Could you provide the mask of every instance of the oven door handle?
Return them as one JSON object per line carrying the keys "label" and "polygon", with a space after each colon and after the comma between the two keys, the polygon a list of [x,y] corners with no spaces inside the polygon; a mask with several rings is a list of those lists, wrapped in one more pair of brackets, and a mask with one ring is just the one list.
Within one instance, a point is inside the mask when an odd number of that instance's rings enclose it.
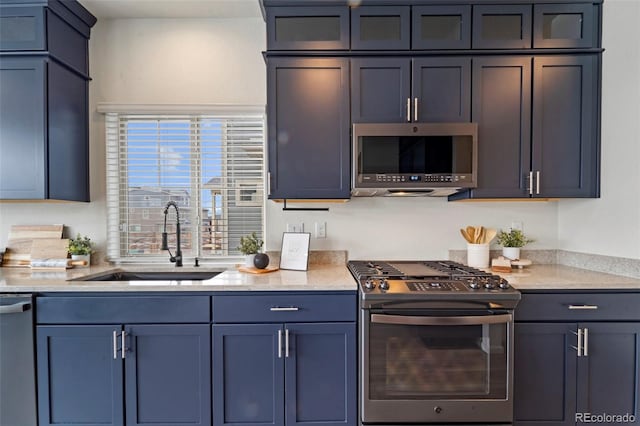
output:
{"label": "oven door handle", "polygon": [[445,326],[468,325],[496,324],[513,322],[513,318],[512,314],[487,315],[483,316],[442,316],[438,317],[426,316],[407,316],[397,315],[371,314],[371,322],[374,323],[400,325],[436,325]]}

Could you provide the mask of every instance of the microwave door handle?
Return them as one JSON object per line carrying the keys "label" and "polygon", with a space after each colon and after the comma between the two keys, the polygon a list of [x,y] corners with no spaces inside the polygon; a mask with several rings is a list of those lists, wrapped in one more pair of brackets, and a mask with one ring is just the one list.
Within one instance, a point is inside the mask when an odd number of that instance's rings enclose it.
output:
{"label": "microwave door handle", "polygon": [[446,326],[469,325],[498,324],[512,322],[513,318],[512,314],[489,315],[483,316],[446,316],[442,317],[422,316],[407,316],[397,315],[371,314],[371,323],[398,325],[429,325]]}

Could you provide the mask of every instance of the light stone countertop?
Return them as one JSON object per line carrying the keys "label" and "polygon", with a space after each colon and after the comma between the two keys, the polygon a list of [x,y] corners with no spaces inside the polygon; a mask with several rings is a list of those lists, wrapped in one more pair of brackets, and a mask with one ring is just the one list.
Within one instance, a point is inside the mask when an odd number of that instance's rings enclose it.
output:
{"label": "light stone countertop", "polygon": [[640,279],[587,270],[563,265],[534,265],[521,269],[513,269],[511,273],[498,273],[503,277],[515,288],[522,291],[541,290],[633,290],[640,291]]}
{"label": "light stone countertop", "polygon": [[[76,268],[60,271],[32,271],[27,268],[0,268],[0,293],[7,292],[112,292],[175,291],[193,292],[230,291],[354,291],[358,288],[345,265],[330,264],[310,264],[308,272],[284,270],[262,274],[251,274],[239,272],[232,266],[203,266],[199,268],[185,266],[179,271],[225,271],[208,280],[193,281],[68,281],[76,278],[113,271],[153,272],[160,271],[174,272],[176,268],[170,265],[124,266],[93,266],[89,268]],[[640,291],[640,279],[632,278],[561,265],[534,265],[521,270],[514,269],[512,273],[500,275],[507,279],[514,287],[522,291],[543,290],[631,290]]]}
{"label": "light stone countertop", "polygon": [[214,291],[355,291],[358,287],[345,265],[334,265],[310,264],[308,271],[281,270],[262,274],[254,274],[239,272],[233,267],[202,266],[198,268],[185,266],[176,271],[183,272],[215,272],[224,271],[210,279],[198,281],[185,280],[147,281],[69,281],[78,278],[102,274],[111,271],[152,272],[173,272],[177,269],[171,265],[123,266],[93,266],[89,268],[75,268],[58,271],[31,270],[27,268],[0,268],[0,293],[15,292],[126,292],[159,291],[209,292]]}

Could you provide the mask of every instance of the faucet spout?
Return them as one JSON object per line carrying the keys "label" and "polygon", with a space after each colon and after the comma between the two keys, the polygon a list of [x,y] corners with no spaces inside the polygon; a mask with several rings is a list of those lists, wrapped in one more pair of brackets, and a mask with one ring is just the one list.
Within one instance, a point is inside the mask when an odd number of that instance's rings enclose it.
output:
{"label": "faucet spout", "polygon": [[[161,249],[169,252],[170,256],[170,260],[172,263],[176,263],[176,267],[182,267],[183,263],[181,247],[181,236],[180,225],[179,210],[177,204],[173,201],[169,201],[165,207],[163,212],[164,214],[164,225],[162,235],[162,245]],[[175,257],[170,251],[168,246],[167,229],[167,217],[170,206],[174,208],[176,212],[176,248]]]}

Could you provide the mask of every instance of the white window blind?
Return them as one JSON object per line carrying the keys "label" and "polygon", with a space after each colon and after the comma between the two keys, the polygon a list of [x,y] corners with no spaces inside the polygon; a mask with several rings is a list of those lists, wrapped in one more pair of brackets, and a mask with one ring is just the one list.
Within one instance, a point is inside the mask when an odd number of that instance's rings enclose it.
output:
{"label": "white window blind", "polygon": [[[180,210],[182,249],[184,257],[216,258],[228,256],[237,256],[240,237],[254,232],[263,236],[264,198],[264,115],[235,113],[228,115],[186,115],[130,114],[106,112],[108,237],[108,259],[117,261],[156,258],[166,260],[167,253],[161,250],[161,235],[164,219],[163,211],[168,201],[175,201]],[[167,223],[170,249],[175,249],[175,211],[170,208]]]}

